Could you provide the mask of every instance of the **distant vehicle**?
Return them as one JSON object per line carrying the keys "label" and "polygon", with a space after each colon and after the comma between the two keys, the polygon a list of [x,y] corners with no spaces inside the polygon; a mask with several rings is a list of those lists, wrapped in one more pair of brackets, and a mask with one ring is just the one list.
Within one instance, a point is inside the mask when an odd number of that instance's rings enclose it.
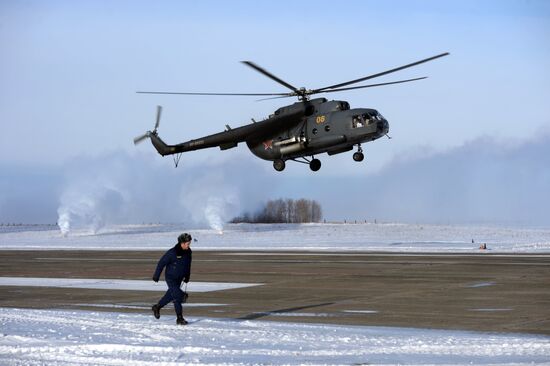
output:
{"label": "distant vehicle", "polygon": [[366,108],[350,108],[349,102],[338,100],[329,101],[325,98],[309,98],[313,95],[402,83],[425,79],[424,77],[367,85],[349,87],[347,86],[385,75],[443,57],[450,53],[443,53],[438,55],[385,71],[349,81],[316,89],[297,88],[279,78],[257,65],[249,61],[242,62],[292,91],[284,93],[207,93],[185,92],[141,91],[137,93],[160,94],[223,96],[264,96],[270,98],[298,97],[299,101],[278,109],[266,119],[236,128],[226,125],[225,131],[174,145],[167,145],[159,136],[157,132],[159,126],[162,108],[158,105],[155,128],[134,139],[136,145],[147,138],[151,139],[153,145],[162,156],[215,147],[225,150],[236,147],[240,142],[245,142],[253,154],[262,159],[272,161],[275,170],[283,171],[288,160],[309,164],[311,171],[318,171],[322,162],[314,156],[324,153],[334,155],[352,150],[357,146],[357,151],[353,153],[353,160],[358,162],[363,161],[364,156],[361,144],[366,142],[373,141],[388,134],[390,124],[377,110]]}

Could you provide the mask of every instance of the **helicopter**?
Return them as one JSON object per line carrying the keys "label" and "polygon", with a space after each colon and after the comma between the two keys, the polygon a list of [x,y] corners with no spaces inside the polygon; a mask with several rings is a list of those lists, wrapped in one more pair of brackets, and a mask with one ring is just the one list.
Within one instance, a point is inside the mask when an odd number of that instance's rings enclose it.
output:
{"label": "helicopter", "polygon": [[161,156],[175,155],[174,160],[176,168],[182,153],[190,151],[215,147],[225,150],[237,147],[239,143],[245,142],[252,153],[259,158],[273,162],[273,166],[276,171],[284,171],[287,160],[308,164],[312,171],[318,171],[321,167],[321,161],[314,156],[324,153],[334,155],[350,151],[357,147],[352,156],[354,161],[359,162],[365,160],[361,144],[378,139],[384,136],[389,138],[389,123],[377,110],[369,108],[350,108],[348,101],[338,100],[328,100],[324,97],[310,98],[314,94],[328,93],[397,84],[427,79],[424,77],[358,86],[348,86],[386,75],[449,55],[445,52],[422,60],[353,80],[315,89],[297,88],[250,61],[241,62],[290,90],[283,93],[216,93],[149,91],[137,91],[143,94],[194,95],[207,96],[261,96],[270,99],[297,97],[298,102],[279,108],[263,120],[235,128],[225,125],[225,131],[173,145],[166,144],[158,135],[162,106],[157,106],[156,122],[153,130],[133,139],[136,145],[148,138]]}

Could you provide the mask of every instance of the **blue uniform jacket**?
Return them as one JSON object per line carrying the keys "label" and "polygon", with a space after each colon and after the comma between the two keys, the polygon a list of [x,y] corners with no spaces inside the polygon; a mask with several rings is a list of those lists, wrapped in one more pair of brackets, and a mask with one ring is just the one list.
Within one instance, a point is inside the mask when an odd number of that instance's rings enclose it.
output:
{"label": "blue uniform jacket", "polygon": [[158,262],[156,270],[153,277],[157,281],[164,268],[166,267],[165,276],[166,281],[175,281],[180,282],[185,278],[189,281],[190,276],[192,257],[192,249],[184,250],[182,249],[180,244],[177,244],[165,253]]}

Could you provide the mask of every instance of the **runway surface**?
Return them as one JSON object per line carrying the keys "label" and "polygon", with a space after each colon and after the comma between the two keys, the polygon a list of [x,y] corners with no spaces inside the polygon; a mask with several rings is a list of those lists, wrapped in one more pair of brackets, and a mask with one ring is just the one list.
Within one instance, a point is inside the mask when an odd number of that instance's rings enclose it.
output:
{"label": "runway surface", "polygon": [[[324,253],[302,252],[220,252],[194,251],[191,284],[200,287],[201,282],[259,284],[251,287],[228,288],[207,292],[190,291],[189,303],[183,306],[185,314],[196,317],[213,317],[359,325],[369,325],[550,334],[550,254],[509,255],[473,254]],[[150,280],[162,252],[140,251],[7,251],[0,251],[0,277],[62,278],[118,280]],[[40,287],[36,284],[8,285],[0,280],[0,307],[55,309],[62,308],[149,313],[151,305],[161,297],[163,288],[156,292],[145,289],[96,289],[72,287]],[[162,316],[175,317],[171,305],[162,310]]]}

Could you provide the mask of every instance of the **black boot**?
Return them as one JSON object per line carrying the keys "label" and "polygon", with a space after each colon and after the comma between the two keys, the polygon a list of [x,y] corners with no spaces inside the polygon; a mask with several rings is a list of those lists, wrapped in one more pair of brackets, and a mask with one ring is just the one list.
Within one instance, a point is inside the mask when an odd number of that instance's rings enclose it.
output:
{"label": "black boot", "polygon": [[156,319],[159,319],[160,317],[160,309],[161,309],[159,305],[157,304],[153,305],[152,308],[153,314]]}
{"label": "black boot", "polygon": [[179,325],[185,325],[189,323],[184,319],[182,315],[178,315],[177,318],[176,324]]}

